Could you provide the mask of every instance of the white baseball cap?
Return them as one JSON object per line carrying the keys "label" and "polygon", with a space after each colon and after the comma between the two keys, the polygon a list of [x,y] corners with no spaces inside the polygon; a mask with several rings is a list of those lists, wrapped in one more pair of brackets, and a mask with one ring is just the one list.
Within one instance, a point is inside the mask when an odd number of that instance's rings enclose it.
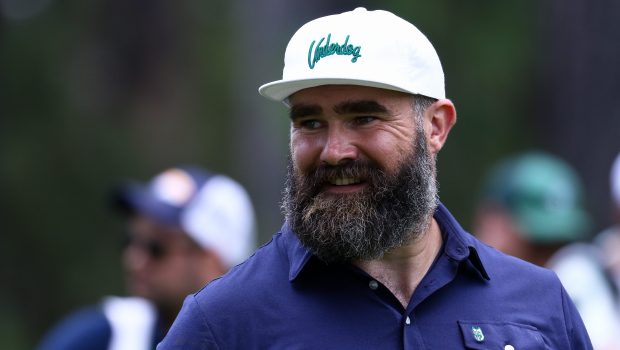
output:
{"label": "white baseball cap", "polygon": [[414,25],[391,13],[383,10],[369,11],[361,7],[348,12],[319,18],[306,23],[293,35],[286,48],[282,80],[262,85],[259,89],[260,94],[273,100],[286,102],[289,96],[300,90],[321,85],[361,85],[418,94],[437,99],[445,98],[444,74],[437,54],[432,44]]}
{"label": "white baseball cap", "polygon": [[114,203],[117,208],[130,213],[139,213],[153,218],[165,224],[179,227],[198,244],[205,249],[213,250],[228,267],[233,266],[241,262],[251,254],[256,245],[256,232],[254,210],[249,196],[241,185],[227,176],[211,173],[199,167],[193,166],[181,166],[167,169],[156,176],[146,184],[131,182],[120,187],[114,194]]}

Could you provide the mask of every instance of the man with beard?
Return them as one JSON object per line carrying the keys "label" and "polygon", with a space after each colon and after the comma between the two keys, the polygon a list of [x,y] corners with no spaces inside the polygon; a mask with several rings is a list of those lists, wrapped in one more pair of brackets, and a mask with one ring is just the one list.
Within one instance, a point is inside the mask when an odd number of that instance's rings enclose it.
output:
{"label": "man with beard", "polygon": [[360,9],[317,19],[302,26],[293,36],[286,49],[283,79],[259,87],[260,94],[288,105],[291,122],[290,157],[286,187],[282,206],[286,221],[279,233],[245,262],[185,300],[183,308],[159,349],[483,349],[592,349],[579,315],[556,276],[550,271],[507,256],[483,244],[464,231],[437,198],[435,160],[456,120],[455,107],[445,96],[443,70],[431,42],[411,24],[389,12]]}

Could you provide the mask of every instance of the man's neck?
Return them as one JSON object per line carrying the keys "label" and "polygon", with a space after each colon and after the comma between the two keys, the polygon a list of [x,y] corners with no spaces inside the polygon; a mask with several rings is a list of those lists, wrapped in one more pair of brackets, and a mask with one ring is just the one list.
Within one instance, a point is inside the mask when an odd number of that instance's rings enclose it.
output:
{"label": "man's neck", "polygon": [[403,246],[394,249],[386,253],[382,258],[368,261],[356,261],[354,264],[386,286],[400,302],[405,309],[413,293],[424,276],[425,276],[436,257],[442,245],[442,237],[439,226],[435,220],[431,218],[431,223],[425,233],[415,240]]}

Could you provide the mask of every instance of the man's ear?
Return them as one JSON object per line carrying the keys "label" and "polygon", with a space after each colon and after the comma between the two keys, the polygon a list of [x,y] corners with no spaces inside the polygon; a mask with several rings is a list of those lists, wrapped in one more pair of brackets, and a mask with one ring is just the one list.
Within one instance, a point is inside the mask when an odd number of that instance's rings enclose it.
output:
{"label": "man's ear", "polygon": [[441,150],[447,139],[449,133],[451,129],[456,122],[457,118],[455,107],[451,101],[447,99],[440,99],[430,106],[425,113],[425,127],[427,140],[430,152],[435,155]]}

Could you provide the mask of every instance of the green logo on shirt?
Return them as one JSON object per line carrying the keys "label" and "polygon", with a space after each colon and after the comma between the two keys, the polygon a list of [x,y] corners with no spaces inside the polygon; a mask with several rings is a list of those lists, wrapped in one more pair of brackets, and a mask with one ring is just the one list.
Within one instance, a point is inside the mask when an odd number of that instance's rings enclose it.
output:
{"label": "green logo on shirt", "polygon": [[484,339],[485,338],[481,328],[476,326],[472,326],[472,333],[474,337],[477,342],[482,342]]}
{"label": "green logo on shirt", "polygon": [[[360,51],[362,46],[354,46],[348,43],[350,35],[347,35],[343,44],[335,43],[330,43],[331,37],[331,32],[326,38],[324,37],[320,39],[315,48],[314,47],[316,40],[312,41],[309,48],[308,57],[308,64],[311,70],[313,69],[318,61],[323,58],[334,54],[341,55],[349,55],[353,56],[350,62],[355,63],[361,56]],[[325,43],[322,47],[321,45],[325,40]]]}

